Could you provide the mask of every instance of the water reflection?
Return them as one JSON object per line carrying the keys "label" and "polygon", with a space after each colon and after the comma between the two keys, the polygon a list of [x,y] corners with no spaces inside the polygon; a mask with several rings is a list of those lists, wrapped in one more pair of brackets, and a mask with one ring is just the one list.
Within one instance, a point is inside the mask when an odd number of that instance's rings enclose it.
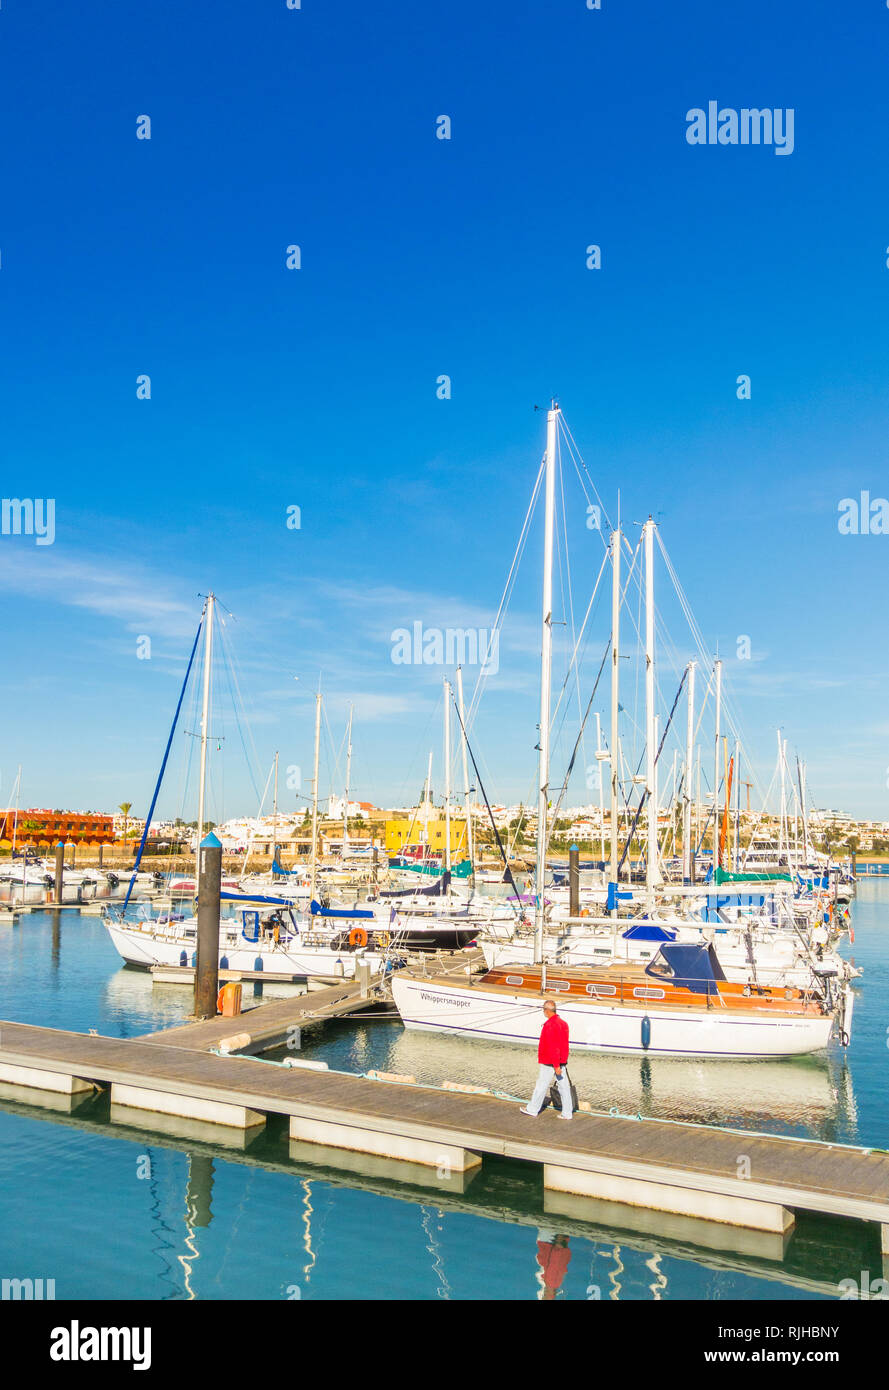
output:
{"label": "water reflection", "polygon": [[[588,1101],[594,1109],[714,1124],[732,1124],[736,1127],[794,1129],[836,1139],[854,1129],[855,1109],[851,1075],[840,1059],[816,1058],[761,1062],[722,1062],[661,1058],[657,1059],[575,1054],[570,1065],[580,1099]],[[393,1028],[384,1048],[377,1033],[374,1066],[416,1076],[419,1082],[470,1081],[516,1097],[526,1098],[532,1091],[537,1068],[533,1050],[486,1042],[479,1044],[443,1035],[421,1034]]]}
{"label": "water reflection", "polygon": [[[217,1152],[212,1145],[107,1122],[107,1103],[100,1099],[71,1116],[0,1100],[0,1111],[40,1120],[47,1129],[66,1127],[130,1143],[150,1159],[149,1246],[162,1265],[156,1277],[166,1299],[243,1295],[243,1286],[225,1286],[223,1250],[231,1248],[243,1213],[267,1176],[292,1183],[292,1199],[277,1189],[278,1235],[247,1255],[259,1286],[263,1265],[290,1257],[285,1214],[294,1210],[301,1230],[301,1282],[294,1295],[354,1296],[354,1289],[336,1286],[331,1294],[329,1267],[341,1276],[345,1240],[355,1283],[365,1278],[372,1251],[378,1250],[380,1221],[403,1248],[387,1244],[387,1254],[400,1263],[408,1254],[410,1224],[395,1220],[382,1203],[394,1201],[417,1212],[427,1273],[439,1298],[522,1296],[510,1262],[530,1257],[535,1298],[546,1301],[559,1297],[611,1300],[701,1296],[700,1275],[712,1281],[716,1297],[726,1276],[768,1281],[747,1296],[768,1297],[768,1284],[776,1283],[811,1296],[837,1297],[839,1281],[867,1270],[872,1281],[882,1276],[878,1233],[870,1226],[801,1215],[796,1229],[779,1247],[760,1234],[541,1191],[539,1171],[503,1160],[488,1160],[465,1193],[438,1192],[433,1203],[404,1177],[405,1164],[367,1156],[367,1175],[359,1172],[362,1156],[350,1154],[350,1172],[289,1158],[286,1126],[257,1138],[246,1151]],[[533,1244],[493,1238],[495,1228],[523,1227]],[[331,1215],[337,1218],[336,1239],[323,1246],[324,1223]],[[206,1235],[220,1224],[224,1245],[206,1246]],[[164,1152],[184,1157],[184,1164],[157,1161]],[[467,1226],[468,1219],[492,1224],[489,1228]],[[588,1281],[575,1276],[588,1266]]]}

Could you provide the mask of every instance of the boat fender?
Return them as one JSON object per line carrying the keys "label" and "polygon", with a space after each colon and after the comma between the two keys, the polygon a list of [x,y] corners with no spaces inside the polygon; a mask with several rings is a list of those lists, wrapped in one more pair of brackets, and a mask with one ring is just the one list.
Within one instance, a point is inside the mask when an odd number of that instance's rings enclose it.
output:
{"label": "boat fender", "polygon": [[216,1002],[216,1010],[218,1014],[222,1012],[225,989],[224,984],[218,991]]}
{"label": "boat fender", "polygon": [[181,950],[179,961],[180,967],[187,967],[187,954],[185,950]]}
{"label": "boat fender", "polygon": [[647,1051],[650,1045],[651,1035],[651,1020],[647,1015],[643,1017],[641,1024],[641,1042],[643,1050]]}

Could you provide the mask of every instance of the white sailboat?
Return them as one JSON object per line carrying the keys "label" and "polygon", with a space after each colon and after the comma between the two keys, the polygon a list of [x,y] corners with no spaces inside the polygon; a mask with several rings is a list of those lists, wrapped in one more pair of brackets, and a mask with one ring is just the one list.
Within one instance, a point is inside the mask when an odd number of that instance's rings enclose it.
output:
{"label": "white sailboat", "polygon": [[[685,1057],[726,1057],[759,1059],[800,1055],[825,1049],[837,1022],[845,1039],[851,1027],[852,1000],[848,982],[840,988],[812,973],[804,988],[745,984],[727,979],[712,943],[663,943],[648,964],[617,960],[577,967],[547,962],[545,889],[547,852],[552,644],[552,590],[556,459],[560,410],[554,402],[547,418],[538,783],[538,805],[533,962],[497,965],[479,979],[404,970],[392,978],[393,996],[405,1028],[533,1044],[540,1034],[542,999],[556,996],[575,1049]],[[645,584],[646,801],[647,808],[646,897],[652,911],[662,879],[657,844],[657,773],[654,658],[653,520],[644,528]],[[613,583],[611,776],[611,884],[617,885],[617,841],[619,740],[617,726],[620,593],[620,532],[612,539]]]}
{"label": "white sailboat", "polygon": [[[375,971],[383,967],[387,952],[368,950],[369,936],[363,921],[335,919],[330,923],[312,918],[297,918],[288,899],[261,894],[251,897],[224,888],[223,898],[239,907],[239,916],[220,918],[219,968],[331,979],[354,976],[357,960],[368,959]],[[194,965],[197,940],[197,917],[173,913],[159,915],[139,914],[135,921],[125,915],[145,839],[144,834],[127,897],[119,913],[107,909],[105,923],[115,949],[128,964],[148,967],[161,965]],[[208,758],[215,596],[211,593],[206,599],[146,826],[150,823],[165,769],[167,758],[202,630],[204,634],[200,767],[197,844],[203,839]],[[315,770],[311,891],[315,888],[318,773],[321,692],[316,696]]]}

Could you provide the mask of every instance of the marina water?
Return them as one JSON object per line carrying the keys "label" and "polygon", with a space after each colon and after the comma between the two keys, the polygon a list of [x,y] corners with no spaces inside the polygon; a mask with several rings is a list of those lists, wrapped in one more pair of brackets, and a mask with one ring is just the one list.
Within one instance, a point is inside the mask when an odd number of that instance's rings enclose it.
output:
{"label": "marina water", "polygon": [[[674,1235],[650,1212],[643,1233],[546,1214],[539,1166],[488,1159],[464,1195],[404,1186],[374,1160],[358,1175],[290,1160],[285,1127],[278,1122],[241,1154],[201,1141],[110,1124],[107,1095],[64,1115],[22,1104],[0,1086],[0,1278],[55,1280],[55,1298],[216,1299],[408,1298],[747,1299],[839,1297],[839,1280],[882,1276],[877,1228],[800,1214],[783,1263],[731,1250],[707,1250]],[[843,949],[863,968],[851,1048],[789,1062],[731,1063],[581,1056],[571,1066],[580,1096],[599,1110],[810,1137],[830,1142],[889,1148],[889,1109],[886,1105],[889,883],[864,880],[853,907],[856,943]],[[122,967],[100,920],[67,910],[32,914],[0,932],[3,1019],[127,1038],[179,1022],[190,1013],[191,991],[178,985],[154,986],[148,974]],[[302,1055],[355,1074],[373,1069],[411,1073],[422,1082],[466,1081],[527,1098],[537,1069],[532,1049],[405,1032],[397,1020],[370,1018],[332,1022],[303,1035]],[[286,986],[265,986],[265,999]]]}

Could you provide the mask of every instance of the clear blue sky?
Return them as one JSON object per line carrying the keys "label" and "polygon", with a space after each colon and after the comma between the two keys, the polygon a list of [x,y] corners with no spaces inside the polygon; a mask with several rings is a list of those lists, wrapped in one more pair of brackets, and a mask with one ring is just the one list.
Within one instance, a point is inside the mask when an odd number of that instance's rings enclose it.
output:
{"label": "clear blue sky", "polygon": [[[0,801],[21,761],[27,804],[145,810],[203,593],[212,587],[239,621],[230,629],[263,777],[274,752],[310,776],[313,687],[321,670],[334,744],[355,701],[354,795],[381,803],[415,796],[433,743],[440,769],[440,670],[393,666],[389,633],[398,626],[486,624],[498,602],[543,447],[544,417],[532,410],[556,394],[605,503],[631,523],[653,512],[708,643],[727,657],[727,680],[765,783],[778,725],[807,761],[815,801],[889,819],[886,584],[889,536],[840,536],[836,504],[864,490],[887,497],[888,10],[877,3],[623,4],[546,3],[323,3],[97,5],[50,3],[0,11],[0,286],[3,497],[55,498],[56,543],[0,536],[4,660]],[[491,681],[474,727],[492,797],[526,799],[534,779],[540,534],[535,524],[503,639],[502,675]],[[795,149],[688,145],[686,111],[719,106],[794,108]],[[575,610],[581,612],[602,554],[576,482],[568,502]],[[255,798],[232,725],[214,790],[216,814],[251,810]],[[595,671],[608,630],[602,610],[583,675]],[[664,615],[680,653],[689,651],[677,614]],[[302,269],[285,269],[286,246],[301,246]],[[602,269],[585,268],[588,244],[602,246]],[[136,378],[151,375],[151,401],[136,400]],[[452,400],[435,398],[439,374],[451,376]],[[439,115],[451,116],[452,139],[435,139]],[[752,660],[735,660],[738,636],[750,637]],[[135,138],[139,115],[151,116],[151,141]],[[152,637],[151,661],[135,657],[140,634]],[[287,506],[301,507],[301,530],[286,529]],[[735,396],[740,373],[751,376],[751,400]],[[662,671],[664,703],[672,702],[673,674]],[[181,809],[177,782],[161,809]]]}

